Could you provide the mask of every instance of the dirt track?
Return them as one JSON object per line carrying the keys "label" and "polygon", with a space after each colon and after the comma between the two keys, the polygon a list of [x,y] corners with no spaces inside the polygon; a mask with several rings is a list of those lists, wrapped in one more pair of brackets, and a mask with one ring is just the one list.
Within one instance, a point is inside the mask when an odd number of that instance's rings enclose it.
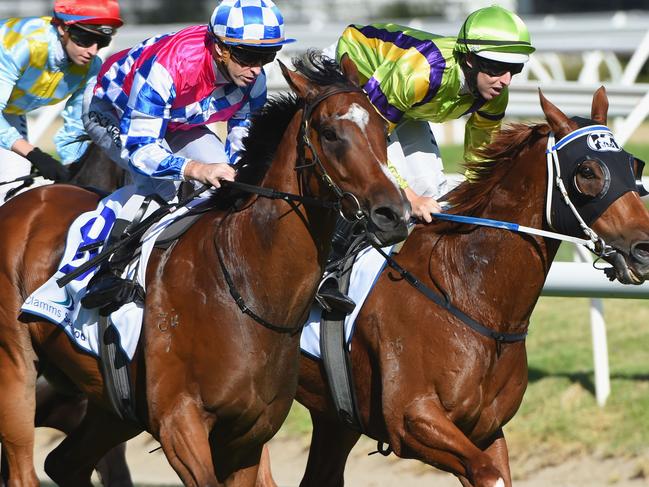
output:
{"label": "dirt track", "polygon": [[[526,478],[514,478],[515,487],[632,487],[649,486],[649,454],[645,457],[631,459],[570,458],[560,465],[536,470]],[[366,456],[368,452],[375,450],[375,444],[367,439],[357,445],[348,464],[346,476],[346,485],[352,487],[457,487],[461,484],[450,475],[442,473],[415,461],[397,459],[394,455],[386,458],[379,455]],[[161,449],[149,454],[159,444],[146,435],[141,435],[128,443],[127,454],[134,481],[138,483],[171,485],[179,483],[176,475],[166,462]],[[271,442],[271,454],[275,479],[281,487],[293,487],[298,485],[306,462],[307,448],[306,439],[289,439],[280,437]],[[42,428],[37,431],[37,452],[36,461],[40,478],[46,480],[42,470],[44,456],[61,438],[60,433]],[[526,470],[525,466],[513,464],[514,477],[518,470]]]}

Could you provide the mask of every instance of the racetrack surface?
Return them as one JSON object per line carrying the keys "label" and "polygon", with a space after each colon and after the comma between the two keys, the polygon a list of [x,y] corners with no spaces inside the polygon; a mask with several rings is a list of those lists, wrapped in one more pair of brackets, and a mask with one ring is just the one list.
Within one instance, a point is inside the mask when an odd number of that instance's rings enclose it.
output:
{"label": "racetrack surface", "polygon": [[[512,468],[515,476],[514,487],[612,487],[637,487],[649,485],[649,451],[644,457],[620,458],[573,457],[557,465],[534,470],[523,478],[516,478],[517,470],[527,471],[529,466],[513,463]],[[376,444],[367,439],[362,439],[352,452],[346,473],[346,486],[353,487],[459,487],[459,483],[453,476],[440,472],[415,461],[398,459],[393,455],[385,457],[378,454],[367,456],[369,452],[376,450]],[[134,482],[141,485],[179,485],[178,477],[168,465],[161,450],[148,453],[160,445],[145,433],[129,442],[126,450]],[[287,437],[280,435],[271,442],[271,457],[273,461],[273,474],[280,487],[293,487],[298,485],[307,459],[308,438]],[[45,454],[54,447],[62,437],[57,431],[40,427],[37,431],[36,463],[39,476],[44,481],[49,480],[42,471]]]}

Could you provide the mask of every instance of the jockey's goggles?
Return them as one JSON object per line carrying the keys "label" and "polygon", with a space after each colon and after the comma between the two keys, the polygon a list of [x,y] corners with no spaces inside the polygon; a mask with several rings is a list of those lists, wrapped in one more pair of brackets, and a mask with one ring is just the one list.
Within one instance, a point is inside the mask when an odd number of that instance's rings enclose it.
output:
{"label": "jockey's goggles", "polygon": [[84,29],[76,25],[70,25],[66,29],[72,41],[79,46],[85,48],[89,48],[96,44],[99,49],[106,47],[110,44],[112,36],[93,32]]}
{"label": "jockey's goggles", "polygon": [[509,63],[488,59],[475,54],[474,59],[478,71],[492,77],[499,77],[509,72],[512,76],[521,72],[524,66],[524,63]]}
{"label": "jockey's goggles", "polygon": [[231,57],[238,65],[245,67],[259,67],[272,62],[275,59],[278,49],[270,47],[254,49],[249,47],[235,46],[228,46]]}

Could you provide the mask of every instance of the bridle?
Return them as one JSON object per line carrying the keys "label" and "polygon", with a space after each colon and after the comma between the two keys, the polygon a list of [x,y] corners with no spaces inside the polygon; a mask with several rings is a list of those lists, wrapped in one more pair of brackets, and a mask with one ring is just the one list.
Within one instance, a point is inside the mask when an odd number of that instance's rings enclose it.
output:
{"label": "bridle", "polygon": [[[648,194],[642,185],[641,176],[634,175],[630,162],[627,167],[624,154],[632,158],[616,144],[609,128],[603,125],[589,125],[574,130],[555,143],[554,133],[550,132],[548,136],[546,155],[548,181],[545,207],[547,224],[554,230],[570,235],[584,234],[587,238],[583,244],[600,258],[610,258],[619,251],[607,244],[589,225],[594,219],[593,214],[584,206],[577,208],[574,199],[580,196],[573,194],[580,191],[574,185],[570,186],[564,179],[566,175],[562,174],[562,166],[568,177],[574,177],[574,169],[570,165],[575,163],[570,156],[571,147],[579,143],[590,146],[589,158],[576,160],[594,159],[601,167],[605,180],[604,188],[600,194],[590,199],[597,202],[600,214],[626,191],[636,191],[641,195]],[[605,138],[609,144],[607,148],[592,150],[590,139]],[[610,188],[612,171],[616,171],[618,179],[624,179],[624,184],[616,184]],[[563,149],[565,158],[560,160],[559,153]],[[611,159],[608,154],[620,154]],[[583,139],[589,140],[587,145]]]}
{"label": "bridle", "polygon": [[[263,197],[268,197],[285,200],[295,209],[295,202],[308,203],[330,209],[337,209],[342,217],[347,219],[342,208],[342,199],[349,198],[356,204],[353,219],[362,220],[366,218],[366,213],[362,210],[358,198],[352,193],[343,191],[331,178],[319,157],[309,137],[309,121],[314,110],[321,102],[334,95],[342,93],[364,93],[360,88],[348,86],[339,86],[324,91],[304,105],[298,136],[299,150],[295,170],[300,173],[300,195],[295,195],[273,191],[268,195],[268,188],[262,188],[235,182],[228,183],[229,186],[256,193]],[[242,313],[246,314],[258,323],[270,330],[279,333],[293,335],[299,333],[303,327],[304,322],[290,327],[271,323],[257,314],[248,306],[236,287],[231,275],[227,269],[217,245],[216,253],[230,293]],[[304,169],[314,168],[319,177],[331,190],[335,197],[335,201],[321,200],[310,195],[305,195]],[[311,153],[311,158],[307,160],[306,153],[307,147]],[[227,216],[221,220],[221,226],[225,220]]]}
{"label": "bridle", "polygon": [[[343,191],[332,179],[327,172],[318,155],[309,137],[309,121],[314,110],[323,101],[333,95],[344,93],[364,93],[361,88],[349,86],[339,86],[325,90],[308,103],[305,100],[305,105],[303,109],[298,138],[299,138],[298,162],[295,169],[298,171],[315,166],[316,170],[321,180],[331,189],[335,196],[339,205],[338,209],[341,216],[348,221],[360,220],[366,217],[365,213],[362,209],[359,200],[353,193]],[[351,219],[346,216],[342,207],[342,202],[345,198],[350,199],[356,207],[354,211]],[[304,177],[300,177],[301,193],[304,191]],[[307,161],[306,152],[307,147],[311,153],[310,161]]]}

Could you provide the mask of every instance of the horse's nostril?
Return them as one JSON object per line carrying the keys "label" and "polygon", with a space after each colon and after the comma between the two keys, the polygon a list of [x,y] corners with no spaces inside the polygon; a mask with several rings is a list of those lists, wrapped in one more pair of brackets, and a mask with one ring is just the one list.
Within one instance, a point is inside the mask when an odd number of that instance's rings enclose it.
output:
{"label": "horse's nostril", "polygon": [[380,228],[384,228],[393,227],[399,224],[401,218],[397,212],[393,208],[386,206],[385,206],[374,209],[372,212],[372,219],[375,224]]}
{"label": "horse's nostril", "polygon": [[642,242],[638,242],[633,245],[631,251],[632,256],[638,261],[644,263],[649,263],[649,242],[644,241]]}

